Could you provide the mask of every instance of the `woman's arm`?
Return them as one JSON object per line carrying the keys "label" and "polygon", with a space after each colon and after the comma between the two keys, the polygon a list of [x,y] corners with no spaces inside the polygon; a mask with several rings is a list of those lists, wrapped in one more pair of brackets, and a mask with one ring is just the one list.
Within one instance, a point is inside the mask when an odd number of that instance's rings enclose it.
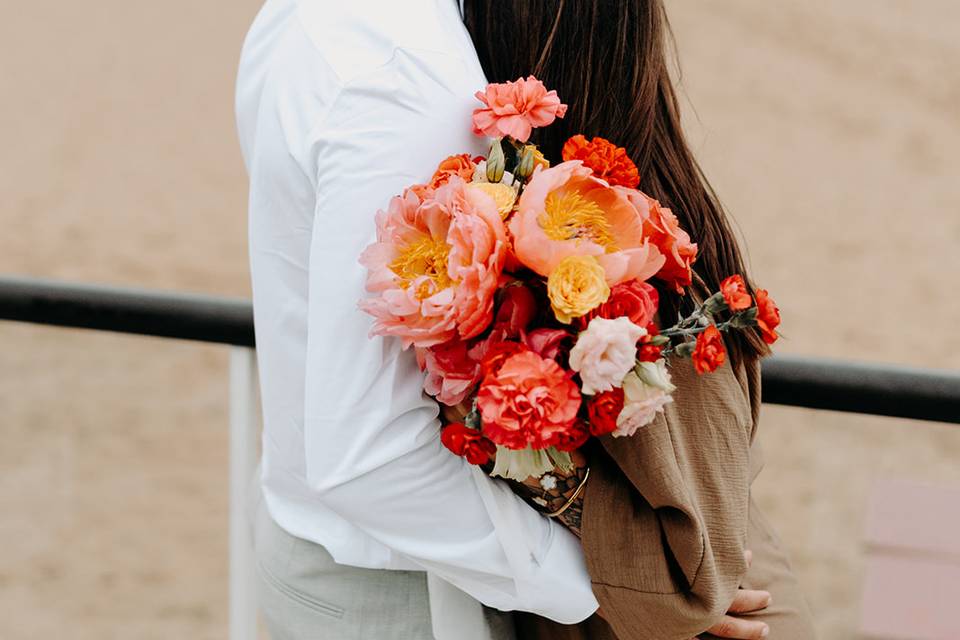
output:
{"label": "woman's arm", "polygon": [[731,606],[748,566],[745,560],[750,478],[750,445],[754,415],[742,381],[727,364],[711,375],[697,376],[688,360],[673,360],[671,372],[677,387],[673,402],[654,421],[627,438],[601,437],[603,448],[590,457],[591,477],[586,489],[582,540],[595,592],[611,625],[621,637],[650,637],[684,640],[702,633],[720,621]]}

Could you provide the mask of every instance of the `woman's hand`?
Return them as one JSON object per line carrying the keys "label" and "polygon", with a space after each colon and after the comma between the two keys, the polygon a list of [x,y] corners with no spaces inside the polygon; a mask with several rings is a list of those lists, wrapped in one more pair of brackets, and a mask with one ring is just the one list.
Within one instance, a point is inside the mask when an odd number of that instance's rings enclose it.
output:
{"label": "woman's hand", "polygon": [[[770,593],[766,591],[739,589],[726,615],[707,632],[719,637],[743,640],[759,640],[767,637],[769,633],[769,626],[763,622],[747,618],[735,617],[739,614],[746,614],[762,610],[769,606],[771,599]],[[744,555],[748,569],[752,561],[752,552],[748,549]]]}

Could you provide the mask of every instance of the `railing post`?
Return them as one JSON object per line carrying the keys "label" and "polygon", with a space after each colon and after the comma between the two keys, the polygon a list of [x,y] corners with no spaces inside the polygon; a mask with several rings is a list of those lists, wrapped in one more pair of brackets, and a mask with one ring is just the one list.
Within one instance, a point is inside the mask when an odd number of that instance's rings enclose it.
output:
{"label": "railing post", "polygon": [[229,380],[229,493],[229,640],[255,640],[257,636],[257,607],[255,593],[253,548],[247,517],[248,490],[257,462],[257,439],[259,431],[259,415],[258,386],[255,349],[233,345],[230,351]]}

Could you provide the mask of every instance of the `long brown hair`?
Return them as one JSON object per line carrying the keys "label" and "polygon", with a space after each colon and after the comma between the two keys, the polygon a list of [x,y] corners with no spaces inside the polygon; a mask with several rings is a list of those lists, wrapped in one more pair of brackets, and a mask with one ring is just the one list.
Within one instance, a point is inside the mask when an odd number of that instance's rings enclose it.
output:
{"label": "long brown hair", "polygon": [[[702,296],[716,290],[727,275],[742,274],[751,292],[753,288],[731,226],[716,195],[688,147],[681,128],[679,106],[668,69],[666,51],[667,37],[672,35],[661,0],[464,0],[464,19],[489,82],[506,82],[532,73],[570,105],[565,116],[548,127],[534,131],[532,139],[550,159],[559,159],[563,143],[572,135],[601,136],[625,148],[638,167],[641,178],[640,189],[672,209],[698,246],[694,280]],[[727,342],[734,365],[742,358],[754,359],[770,353],[756,329],[734,333]],[[690,311],[690,298],[659,287],[661,295],[661,321],[668,325],[674,323],[678,310]]]}

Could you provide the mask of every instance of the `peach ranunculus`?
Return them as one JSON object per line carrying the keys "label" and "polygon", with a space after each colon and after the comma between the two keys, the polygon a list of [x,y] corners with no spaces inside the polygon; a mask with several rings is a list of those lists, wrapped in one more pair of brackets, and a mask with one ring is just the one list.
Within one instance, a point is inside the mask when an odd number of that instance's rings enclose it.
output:
{"label": "peach ranunculus", "polygon": [[560,102],[555,90],[548,91],[542,82],[531,75],[525,79],[521,78],[514,82],[488,84],[484,92],[476,92],[476,97],[485,105],[473,111],[473,130],[475,134],[497,138],[509,136],[520,142],[526,142],[529,138],[533,128],[548,126],[558,117],[562,118],[566,113],[567,105]]}
{"label": "peach ranunculus", "polygon": [[611,286],[632,279],[646,280],[662,269],[666,259],[649,239],[644,218],[628,197],[629,192],[639,193],[622,187],[613,187],[597,177],[579,159],[558,164],[548,169],[537,169],[524,189],[508,225],[517,259],[524,265],[543,276],[549,276],[562,260],[569,256],[593,255],[603,268],[607,283]]}
{"label": "peach ranunculus", "polygon": [[683,293],[683,287],[689,286],[692,280],[691,265],[697,257],[697,243],[692,243],[688,233],[681,228],[675,215],[669,208],[661,207],[658,201],[639,191],[624,189],[624,192],[637,209],[640,216],[643,220],[643,233],[659,250],[666,259],[656,276],[671,286],[679,293]]}
{"label": "peach ranunculus", "polygon": [[360,262],[368,269],[366,290],[376,295],[360,301],[359,308],[376,318],[370,334],[402,338],[403,346],[429,347],[457,337],[466,340],[483,332],[492,320],[494,297],[503,268],[507,244],[505,229],[492,198],[484,193],[466,188],[466,183],[455,175],[422,202],[410,189],[391,200],[387,210],[376,214],[377,240],[361,253]]}

